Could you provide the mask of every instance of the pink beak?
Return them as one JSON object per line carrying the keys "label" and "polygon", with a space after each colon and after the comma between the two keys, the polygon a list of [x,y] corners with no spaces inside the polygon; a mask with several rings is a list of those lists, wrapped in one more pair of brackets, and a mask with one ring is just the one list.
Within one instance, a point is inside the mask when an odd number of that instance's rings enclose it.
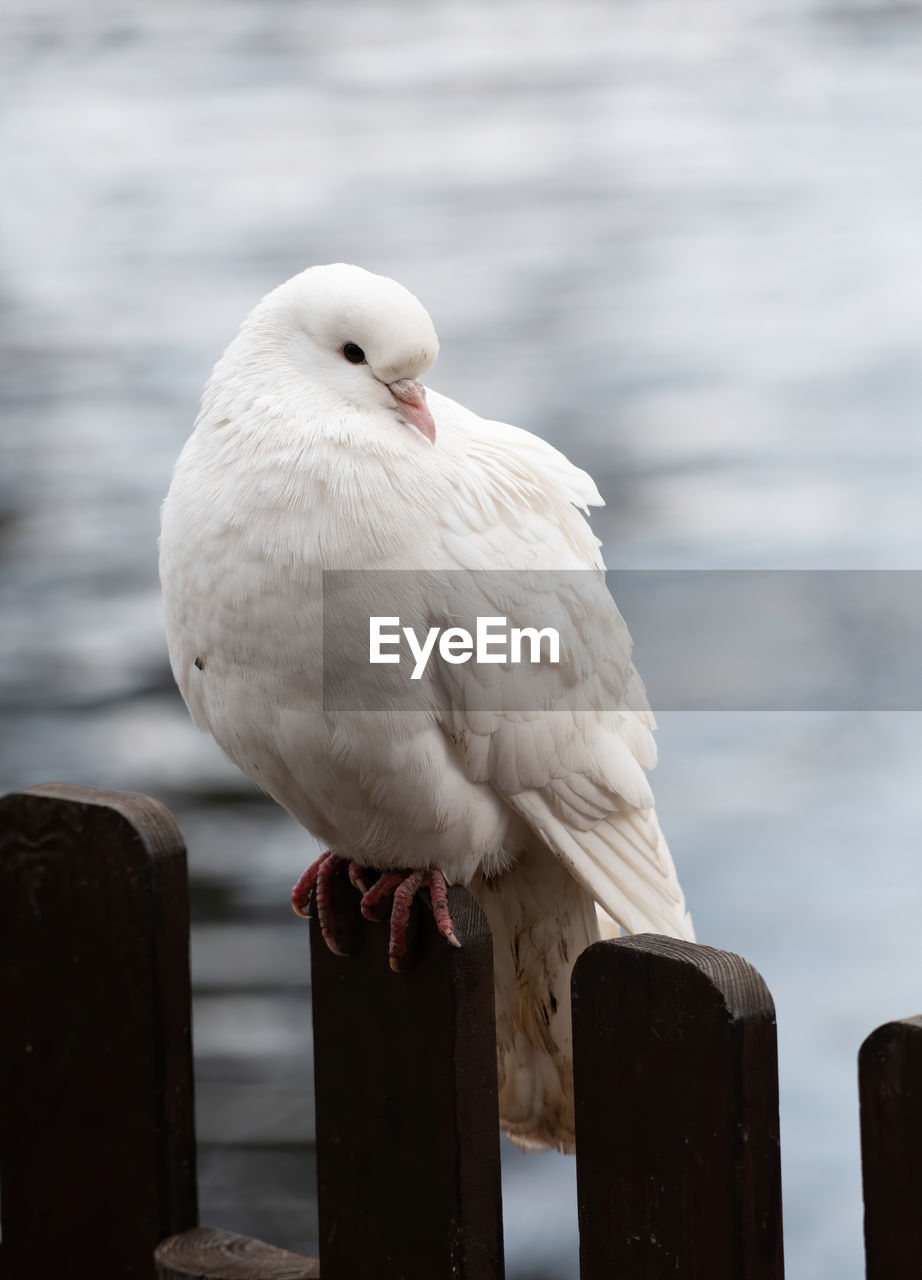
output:
{"label": "pink beak", "polygon": [[388,388],[397,400],[401,416],[418,429],[430,443],[434,443],[436,432],[434,421],[426,402],[425,390],[420,382],[409,379],[402,379],[388,384]]}

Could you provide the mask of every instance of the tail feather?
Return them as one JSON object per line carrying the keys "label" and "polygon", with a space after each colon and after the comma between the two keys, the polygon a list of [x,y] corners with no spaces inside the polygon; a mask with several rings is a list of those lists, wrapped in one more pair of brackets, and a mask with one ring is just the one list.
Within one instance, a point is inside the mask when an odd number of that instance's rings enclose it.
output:
{"label": "tail feather", "polygon": [[[509,868],[490,879],[478,874],[468,886],[487,916],[493,934],[500,1119],[501,1129],[514,1143],[526,1149],[541,1150],[553,1147],[572,1154],[575,1148],[570,981],[576,958],[597,939],[618,937],[619,923],[690,939],[695,937],[668,851],[654,814],[625,815],[592,833],[579,833],[585,855],[605,871],[605,906],[610,909],[614,884],[618,919],[597,903],[560,856],[534,835]],[[634,868],[652,865],[661,891],[654,896]],[[646,909],[637,910],[636,897]]]}
{"label": "tail feather", "polygon": [[593,901],[550,850],[536,842],[512,867],[493,879],[477,876],[469,887],[487,916],[494,937],[494,953],[500,1118],[501,1129],[514,1143],[526,1149],[541,1150],[553,1147],[572,1153],[575,1144],[570,989],[571,968],[580,952],[600,936]]}

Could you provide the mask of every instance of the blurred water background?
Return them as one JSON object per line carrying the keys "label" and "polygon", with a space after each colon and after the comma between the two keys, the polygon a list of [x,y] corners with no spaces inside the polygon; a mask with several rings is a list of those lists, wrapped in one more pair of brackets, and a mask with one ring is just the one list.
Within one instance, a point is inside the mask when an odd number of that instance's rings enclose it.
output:
{"label": "blurred water background", "polygon": [[[305,931],[287,909],[287,888],[315,851],[300,830],[259,796],[190,725],[171,683],[161,634],[155,564],[158,506],[209,368],[247,310],[268,289],[312,262],[350,260],[401,279],[428,305],[443,344],[430,384],[486,415],[514,421],[556,442],[595,476],[609,505],[593,521],[616,568],[920,568],[922,148],[922,10],[870,1],[597,4],[571,0],[446,3],[171,0],[161,4],[6,0],[0,49],[0,349],[3,413],[0,525],[3,789],[55,779],[150,792],[173,807],[187,836],[193,878],[195,1014],[203,1221],[315,1250]],[[922,723],[917,713],[663,713],[655,790],[702,941],[744,953],[767,978],[779,1011],[787,1275],[793,1280],[856,1280],[862,1273],[855,1051],[875,1024],[922,1008],[918,834],[922,817]],[[564,1280],[577,1274],[573,1162],[507,1153],[505,1214],[510,1278]]]}

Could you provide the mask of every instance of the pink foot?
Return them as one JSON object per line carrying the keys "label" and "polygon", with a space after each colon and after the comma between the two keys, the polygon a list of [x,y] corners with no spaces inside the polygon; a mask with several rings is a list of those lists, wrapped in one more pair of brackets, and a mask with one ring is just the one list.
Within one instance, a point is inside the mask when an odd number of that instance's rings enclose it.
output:
{"label": "pink foot", "polygon": [[[327,851],[304,872],[292,890],[291,899],[293,910],[303,917],[308,918],[311,893],[315,893],[316,908],[322,935],[330,950],[339,955],[348,955],[348,948],[344,945],[332,899],[334,882],[347,860]],[[362,870],[353,862],[348,862],[348,874],[351,882],[361,893],[365,889]]]}
{"label": "pink foot", "polygon": [[361,909],[366,918],[377,919],[376,909],[388,895],[393,894],[390,926],[389,955],[391,968],[398,972],[407,953],[410,912],[415,894],[423,887],[428,889],[433,912],[439,931],[452,946],[461,947],[455,934],[448,907],[446,883],[442,874],[436,867],[406,872],[389,872],[382,874],[374,885],[362,898]]}
{"label": "pink foot", "polygon": [[[440,933],[453,946],[460,947],[449,912],[446,881],[437,868],[381,873],[371,888],[367,888],[368,872],[355,862],[350,860],[347,871],[350,882],[362,894],[360,906],[363,915],[370,920],[381,919],[381,909],[387,897],[393,895],[390,926],[389,955],[391,968],[399,971],[408,951],[408,929],[413,898],[420,889],[427,887],[435,920]],[[311,894],[315,893],[317,913],[322,935],[329,948],[337,955],[346,955],[332,905],[332,885],[347,860],[327,851],[304,872],[293,888],[291,898],[293,908],[297,914],[308,918]]]}

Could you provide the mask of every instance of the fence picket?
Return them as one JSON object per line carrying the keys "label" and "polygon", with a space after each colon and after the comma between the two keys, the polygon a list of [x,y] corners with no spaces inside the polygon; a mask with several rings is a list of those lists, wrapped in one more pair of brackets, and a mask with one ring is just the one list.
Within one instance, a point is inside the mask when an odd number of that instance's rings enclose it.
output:
{"label": "fence picket", "polygon": [[355,951],[347,957],[333,956],[322,940],[316,918],[311,920],[311,938],[321,1272],[325,1280],[450,1280],[500,1280],[503,1274],[501,1194],[492,969],[492,942],[485,916],[464,889],[449,890],[449,904],[461,949],[450,948],[438,933],[430,910],[422,902],[413,907],[419,918],[416,964],[397,975],[388,966],[386,925],[361,920],[354,891],[347,889],[341,902],[353,915]]}
{"label": "fence picket", "polygon": [[865,1039],[858,1056],[865,1222],[866,1280],[917,1280],[922,1274],[922,1082],[922,1017],[917,1016],[881,1025]]}
{"label": "fence picket", "polygon": [[594,944],[577,961],[573,982],[577,1163],[582,1280],[647,1280],[652,1276],[674,1276],[689,1280],[780,1280],[783,1275],[776,1043],[773,1001],[761,978],[747,962],[732,954],[651,934]]}
{"label": "fence picket", "polygon": [[196,1222],[188,961],[188,910],[184,844],[172,817],[149,798],[54,784],[13,794],[0,799],[0,1007],[4,1011],[0,1049],[0,1092],[6,1101],[0,1120],[0,1178],[2,1182],[2,1233],[0,1275],[6,1280],[47,1280],[60,1276],[154,1276],[152,1251],[159,1240]]}

